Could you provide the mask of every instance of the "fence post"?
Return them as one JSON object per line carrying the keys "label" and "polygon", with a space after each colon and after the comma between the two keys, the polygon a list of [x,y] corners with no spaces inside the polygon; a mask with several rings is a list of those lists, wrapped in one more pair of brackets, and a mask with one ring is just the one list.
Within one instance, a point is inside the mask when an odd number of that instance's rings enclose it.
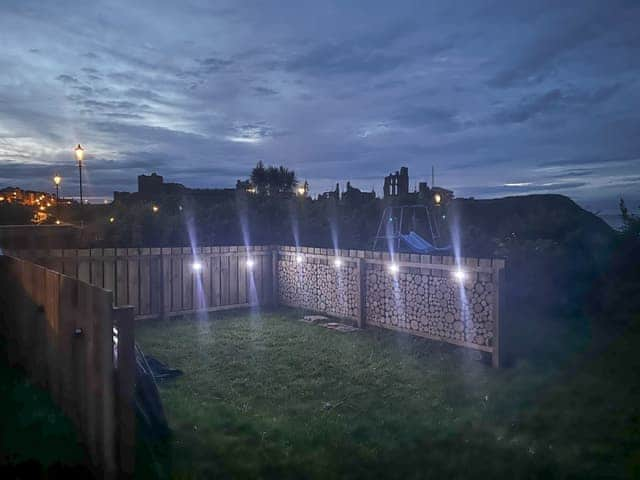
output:
{"label": "fence post", "polygon": [[271,249],[272,257],[272,305],[277,307],[278,303],[279,288],[278,265],[278,247],[273,245]]}
{"label": "fence post", "polygon": [[134,339],[134,306],[118,307],[113,309],[114,319],[118,329],[118,348],[116,386],[117,395],[116,399],[117,407],[116,411],[117,419],[117,468],[121,477],[133,477],[135,466],[135,415],[134,406],[136,366]]}
{"label": "fence post", "polygon": [[493,269],[494,301],[493,308],[493,334],[492,357],[492,366],[498,369],[501,365],[501,337],[500,333],[501,328],[500,323],[501,322],[500,315],[504,301],[501,297],[501,288],[504,278],[504,260],[492,259]]}
{"label": "fence post", "polygon": [[364,328],[366,323],[366,276],[367,264],[365,258],[359,258],[358,265],[359,287],[359,305],[358,328]]}

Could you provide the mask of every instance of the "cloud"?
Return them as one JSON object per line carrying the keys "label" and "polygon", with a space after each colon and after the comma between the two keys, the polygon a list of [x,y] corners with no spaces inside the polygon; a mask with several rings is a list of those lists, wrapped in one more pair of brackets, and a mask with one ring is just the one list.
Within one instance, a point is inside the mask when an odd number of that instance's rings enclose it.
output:
{"label": "cloud", "polygon": [[408,127],[429,127],[438,132],[451,132],[459,130],[463,126],[456,116],[456,112],[450,109],[438,107],[425,106],[423,107],[406,107],[401,111],[398,112],[392,117],[394,121],[403,126]]}
{"label": "cloud", "polygon": [[74,84],[78,83],[78,79],[77,78],[70,75],[65,74],[61,74],[56,77],[56,79],[63,83],[68,84]]}
{"label": "cloud", "polygon": [[[3,33],[3,58],[0,79],[0,159],[5,165],[1,182],[49,188],[51,171],[60,169],[73,182],[73,164],[69,149],[80,141],[92,155],[89,170],[102,173],[88,181],[96,195],[135,187],[135,175],[154,170],[171,180],[194,186],[231,186],[259,160],[290,166],[310,182],[313,193],[333,188],[336,181],[353,180],[353,185],[380,190],[383,176],[405,164],[410,169],[411,183],[428,178],[435,164],[438,182],[462,195],[504,195],[504,184],[531,183],[530,188],[569,194],[584,201],[607,198],[615,203],[616,190],[633,189],[640,163],[640,96],[638,87],[640,10],[631,2],[586,0],[563,2],[496,1],[482,7],[455,8],[444,2],[396,3],[360,0],[246,5],[233,1],[216,8],[201,0],[184,3],[112,0],[107,10],[93,3],[62,0],[56,3],[0,2],[0,29]],[[619,178],[626,173],[632,182],[623,187]]]}
{"label": "cloud", "polygon": [[600,87],[590,92],[575,90],[552,89],[542,94],[529,96],[521,100],[517,105],[501,110],[495,115],[494,119],[498,124],[523,123],[538,116],[551,113],[566,115],[578,109],[590,108],[611,98],[622,88],[620,82]]}

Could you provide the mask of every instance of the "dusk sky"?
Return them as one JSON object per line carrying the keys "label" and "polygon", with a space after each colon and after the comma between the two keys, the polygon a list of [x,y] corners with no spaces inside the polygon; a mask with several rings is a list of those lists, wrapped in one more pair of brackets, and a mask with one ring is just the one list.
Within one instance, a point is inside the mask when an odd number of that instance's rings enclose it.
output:
{"label": "dusk sky", "polygon": [[0,9],[0,184],[52,190],[51,178],[56,171],[63,175],[62,194],[77,195],[77,177],[72,150],[77,142],[86,147],[87,195],[110,197],[113,190],[135,190],[136,175],[156,171],[172,181],[195,187],[232,187],[238,178],[246,178],[256,161],[289,166],[318,193],[350,180],[355,186],[381,194],[383,175],[408,165],[412,185],[429,177],[434,164],[438,183],[461,196],[490,197],[545,192],[566,194],[593,211],[614,212],[621,194],[634,208],[640,201],[640,1],[429,2],[375,1],[147,1],[117,0],[105,2],[2,0]]}

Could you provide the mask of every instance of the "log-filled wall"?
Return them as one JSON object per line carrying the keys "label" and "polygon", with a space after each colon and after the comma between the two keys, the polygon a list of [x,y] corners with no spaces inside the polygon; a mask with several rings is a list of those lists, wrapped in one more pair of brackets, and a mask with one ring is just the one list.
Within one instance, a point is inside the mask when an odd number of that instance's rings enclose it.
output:
{"label": "log-filled wall", "polygon": [[313,248],[279,247],[277,265],[279,302],[286,305],[304,308],[355,321],[362,326],[372,325],[401,331],[492,353],[494,364],[499,364],[499,338],[500,286],[505,262],[501,259],[461,258],[457,263],[455,257],[406,254],[392,256],[387,253],[357,250],[332,250]]}

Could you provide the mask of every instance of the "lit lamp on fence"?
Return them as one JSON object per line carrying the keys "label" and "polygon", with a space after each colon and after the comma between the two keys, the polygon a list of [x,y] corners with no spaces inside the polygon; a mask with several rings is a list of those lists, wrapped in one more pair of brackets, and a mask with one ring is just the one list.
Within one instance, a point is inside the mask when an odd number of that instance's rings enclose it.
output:
{"label": "lit lamp on fence", "polygon": [[296,263],[301,264],[303,261],[303,256],[299,254],[296,257]]}
{"label": "lit lamp on fence", "polygon": [[460,269],[456,270],[452,273],[452,274],[455,279],[459,282],[463,282],[467,277],[467,273]]}
{"label": "lit lamp on fence", "polygon": [[339,258],[335,258],[333,263],[336,268],[338,268],[342,266],[342,260]]}
{"label": "lit lamp on fence", "polygon": [[252,269],[255,265],[255,261],[251,258],[247,258],[246,263],[247,270],[248,269]]}
{"label": "lit lamp on fence", "polygon": [[396,263],[391,263],[388,267],[388,269],[390,273],[395,275],[396,274],[399,272],[399,265]]}
{"label": "lit lamp on fence", "polygon": [[194,261],[191,266],[192,266],[192,270],[196,273],[200,272],[201,271],[203,267],[202,263],[198,261]]}
{"label": "lit lamp on fence", "polygon": [[439,206],[441,204],[442,198],[440,194],[439,193],[435,193],[433,198],[434,200],[435,205]]}

